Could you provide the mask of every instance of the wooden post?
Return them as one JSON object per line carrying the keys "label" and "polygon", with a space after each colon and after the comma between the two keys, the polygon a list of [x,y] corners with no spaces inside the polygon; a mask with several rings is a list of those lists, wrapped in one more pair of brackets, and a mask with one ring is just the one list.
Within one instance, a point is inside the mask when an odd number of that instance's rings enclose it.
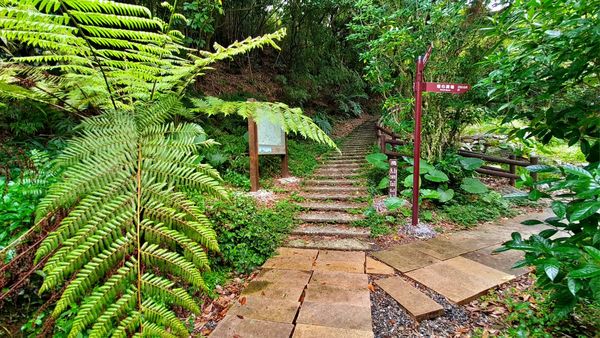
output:
{"label": "wooden post", "polygon": [[390,158],[389,161],[389,197],[397,197],[397,175],[398,177],[397,170],[398,164],[396,158]]}
{"label": "wooden post", "polygon": [[249,116],[248,121],[249,143],[250,172],[250,177],[251,191],[254,192],[260,190],[259,181],[259,162],[258,147],[257,126],[256,122],[251,118]]}
{"label": "wooden post", "polygon": [[[516,167],[514,164],[510,164],[509,166],[509,170],[511,174],[516,174]],[[516,182],[515,178],[511,178],[509,179],[510,185],[514,187]],[[516,156],[514,154],[510,154],[509,157],[509,159],[514,160],[516,160]]]}
{"label": "wooden post", "polygon": [[[539,158],[536,156],[531,156],[530,154],[530,164],[533,165],[537,165],[539,162]],[[534,182],[538,180],[538,175],[536,172],[532,172],[531,175],[532,178]]]}
{"label": "wooden post", "polygon": [[285,137],[285,153],[282,157],[281,164],[281,173],[282,177],[290,177],[289,168],[289,160],[288,149],[287,134]]}

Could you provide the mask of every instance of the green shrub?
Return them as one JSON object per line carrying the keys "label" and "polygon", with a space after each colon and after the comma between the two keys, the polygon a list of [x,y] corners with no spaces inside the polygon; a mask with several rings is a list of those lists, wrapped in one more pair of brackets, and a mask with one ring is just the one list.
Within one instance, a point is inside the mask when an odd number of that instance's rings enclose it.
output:
{"label": "green shrub", "polygon": [[443,207],[442,212],[442,217],[450,221],[466,228],[474,226],[482,222],[495,220],[501,217],[516,215],[511,208],[511,203],[496,192],[489,192],[482,195],[456,195],[454,199],[448,204]]}
{"label": "green shrub", "polygon": [[[600,304],[600,231],[599,227],[600,215],[600,174],[599,163],[593,163],[586,169],[570,165],[566,165],[559,168],[543,165],[536,165],[528,167],[531,172],[559,174],[563,177],[554,177],[535,182],[528,176],[522,177],[524,185],[533,188],[530,192],[520,196],[535,200],[549,197],[552,201],[551,205],[555,216],[542,221],[535,220],[525,221],[526,225],[544,225],[546,229],[525,239],[518,233],[512,233],[512,240],[505,243],[501,251],[510,249],[524,251],[525,259],[516,265],[521,266],[532,266],[536,267],[537,285],[549,293],[548,300],[552,305],[555,314],[560,317],[566,317],[577,305],[594,304],[597,308]],[[553,196],[554,191],[561,194]]]}
{"label": "green shrub", "polygon": [[294,225],[293,215],[297,209],[296,206],[286,201],[279,202],[272,208],[259,207],[252,198],[234,194],[229,201],[215,201],[211,203],[206,203],[206,212],[214,224],[221,253],[220,257],[212,261],[214,266],[225,265],[230,266],[239,272],[248,272],[257,266],[263,264],[266,259],[271,256]]}
{"label": "green shrub", "polygon": [[7,181],[5,176],[0,176],[0,218],[0,248],[4,247],[11,242],[22,233],[29,229],[33,223],[33,215],[36,206],[40,199],[45,193],[50,184],[55,181],[55,174],[51,167],[50,162],[46,154],[38,151],[32,150],[30,168],[21,168],[19,175],[11,180]]}

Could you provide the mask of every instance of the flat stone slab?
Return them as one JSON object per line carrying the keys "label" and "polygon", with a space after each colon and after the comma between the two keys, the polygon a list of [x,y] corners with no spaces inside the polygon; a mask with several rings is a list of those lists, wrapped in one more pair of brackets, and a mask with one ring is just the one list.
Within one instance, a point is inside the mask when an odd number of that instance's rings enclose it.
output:
{"label": "flat stone slab", "polygon": [[370,237],[370,230],[366,228],[353,227],[349,226],[337,225],[312,225],[306,224],[298,227],[292,231],[292,234],[301,235],[310,235],[331,236],[354,237]]}
{"label": "flat stone slab", "polygon": [[368,204],[364,203],[338,202],[303,202],[301,203],[297,203],[300,207],[313,210],[328,211],[346,211],[354,209],[358,209],[366,207]]}
{"label": "flat stone slab", "polygon": [[370,257],[366,257],[366,273],[369,274],[391,275],[393,275],[395,272],[393,268],[385,264]]}
{"label": "flat stone slab", "polygon": [[401,245],[390,250],[375,252],[372,255],[378,259],[404,273],[410,271],[439,262],[439,260],[416,250],[410,243],[406,245]]}
{"label": "flat stone slab", "polygon": [[359,251],[342,251],[320,250],[318,257],[318,261],[322,262],[325,261],[329,262],[332,261],[347,261],[359,263],[364,264],[366,256],[365,252]]}
{"label": "flat stone slab", "polygon": [[524,255],[521,251],[511,250],[499,253],[493,253],[494,250],[501,247],[501,244],[492,246],[468,253],[463,255],[463,257],[467,258],[508,274],[519,276],[527,273],[530,271],[525,267],[514,269],[511,267],[518,261],[524,259]]}
{"label": "flat stone slab", "polygon": [[279,247],[276,251],[276,255],[284,257],[305,257],[313,260],[316,259],[317,255],[318,255],[319,251],[314,249],[304,249],[284,247]]}
{"label": "flat stone slab", "polygon": [[272,299],[299,301],[305,287],[301,285],[279,284],[264,280],[260,281],[255,280],[249,283],[244,289],[241,294],[243,296],[259,297]]}
{"label": "flat stone slab", "polygon": [[334,178],[353,178],[358,177],[359,173],[360,172],[350,172],[340,171],[338,172],[315,172],[314,177],[327,178],[327,179]]}
{"label": "flat stone slab", "polygon": [[377,280],[376,284],[397,301],[415,320],[419,321],[426,319],[433,318],[443,314],[444,310],[442,306],[434,301],[426,295],[406,282],[401,277],[391,277]]}
{"label": "flat stone slab", "polygon": [[491,288],[511,280],[514,276],[460,256],[433,264],[407,273],[407,276],[413,279],[448,298],[451,301],[458,304],[464,304],[478,297]]}
{"label": "flat stone slab", "polygon": [[293,338],[373,338],[374,336],[373,332],[371,331],[356,330],[340,328],[302,324],[298,324],[295,328]]}
{"label": "flat stone slab", "polygon": [[313,272],[308,271],[290,270],[266,269],[262,269],[257,275],[253,281],[266,281],[274,285],[280,286],[299,287],[304,287],[309,281]]}
{"label": "flat stone slab", "polygon": [[481,248],[481,244],[474,240],[472,241],[457,241],[439,237],[429,240],[411,243],[412,247],[417,250],[428,255],[436,258],[440,260],[444,260],[455,257],[468,252]]}
{"label": "flat stone slab", "polygon": [[366,284],[363,290],[349,290],[338,288],[334,286],[324,286],[307,288],[305,293],[304,300],[305,302],[328,303],[343,304],[366,307],[370,306],[370,294]]}
{"label": "flat stone slab", "polygon": [[352,273],[333,271],[314,271],[310,282],[307,286],[307,288],[332,287],[348,290],[368,290],[368,277],[366,274],[358,273]]}
{"label": "flat stone slab", "polygon": [[303,256],[296,257],[278,256],[270,258],[263,264],[263,268],[275,269],[294,270],[299,270],[308,271],[312,270],[312,267],[315,260],[310,257],[301,257]]}
{"label": "flat stone slab", "polygon": [[333,251],[321,250],[314,266],[314,270],[337,271],[355,273],[364,273],[365,257],[365,252],[341,251]]}
{"label": "flat stone slab", "polygon": [[336,238],[318,237],[316,236],[310,239],[298,238],[293,238],[287,241],[286,246],[300,248],[310,248],[332,250],[371,250],[372,244],[356,238]]}
{"label": "flat stone slab", "polygon": [[306,324],[329,327],[347,329],[368,331],[372,331],[371,311],[370,307],[359,306],[355,306],[344,304],[305,302],[302,305],[296,323],[299,324]]}
{"label": "flat stone slab", "polygon": [[[256,319],[284,323],[291,323],[293,322],[300,304],[298,301],[288,300],[281,300],[250,296],[242,296],[229,310],[228,314],[239,316],[246,318]],[[245,299],[245,302],[241,301]]]}
{"label": "flat stone slab", "polygon": [[295,218],[302,221],[306,222],[321,223],[343,223],[343,224],[355,222],[364,219],[364,216],[360,215],[356,215],[342,212],[334,212],[336,211],[324,212],[313,211],[311,212],[307,212],[299,213]]}
{"label": "flat stone slab", "polygon": [[262,338],[266,337],[277,338],[289,338],[294,328],[294,324],[267,321],[245,318],[241,318],[235,315],[226,315],[219,323],[215,330],[210,335],[211,338],[229,338],[233,337],[256,338]]}
{"label": "flat stone slab", "polygon": [[301,193],[300,196],[307,199],[320,200],[350,200],[358,198],[363,196],[362,194],[346,193]]}

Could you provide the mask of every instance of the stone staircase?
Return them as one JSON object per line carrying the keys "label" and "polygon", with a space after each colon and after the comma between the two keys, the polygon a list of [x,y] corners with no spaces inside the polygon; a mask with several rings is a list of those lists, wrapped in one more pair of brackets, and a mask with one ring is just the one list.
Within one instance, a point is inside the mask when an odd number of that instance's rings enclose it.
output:
{"label": "stone staircase", "polygon": [[337,250],[371,250],[369,239],[370,229],[352,226],[352,223],[362,219],[362,209],[368,206],[368,193],[365,180],[360,176],[365,159],[375,141],[376,132],[374,122],[370,121],[356,128],[343,142],[340,147],[341,154],[336,152],[327,157],[311,178],[304,181],[303,190],[300,195],[304,200],[298,203],[304,210],[295,217],[303,223],[293,231],[286,244],[287,247]]}

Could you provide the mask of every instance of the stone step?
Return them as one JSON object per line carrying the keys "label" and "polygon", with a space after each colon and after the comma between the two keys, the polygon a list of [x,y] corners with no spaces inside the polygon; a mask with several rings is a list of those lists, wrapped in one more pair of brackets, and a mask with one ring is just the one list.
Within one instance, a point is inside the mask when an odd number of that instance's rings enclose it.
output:
{"label": "stone step", "polygon": [[328,186],[332,185],[339,186],[354,186],[358,184],[361,184],[365,181],[358,179],[319,179],[321,180],[315,179],[310,179],[312,180],[308,180],[304,181],[305,185],[308,186]]}
{"label": "stone step", "polygon": [[412,286],[401,278],[397,276],[377,280],[376,284],[392,297],[417,321],[434,318],[443,314],[444,310],[442,306],[434,301],[419,290]]}
{"label": "stone step", "polygon": [[367,251],[373,249],[373,243],[356,238],[338,238],[334,236],[309,236],[311,237],[304,236],[300,237],[292,236],[287,240],[286,246],[296,248],[318,249],[327,250],[356,251]]}
{"label": "stone step", "polygon": [[345,193],[347,194],[339,193],[335,194],[331,193],[301,193],[300,196],[306,199],[319,200],[345,200],[345,201],[363,197],[364,195],[359,193],[353,194]]}
{"label": "stone step", "polygon": [[319,223],[348,224],[365,218],[361,215],[356,215],[343,212],[337,212],[333,211],[329,212],[319,211],[311,211],[307,212],[299,213],[295,218],[304,222]]}
{"label": "stone step", "polygon": [[355,227],[339,225],[323,225],[303,224],[298,227],[292,231],[292,235],[320,236],[354,237],[370,237],[370,230],[366,228]]}
{"label": "stone step", "polygon": [[318,169],[315,171],[315,175],[326,174],[353,174],[358,173],[362,170],[360,168],[348,169],[342,169],[324,168],[320,168],[322,169]]}
{"label": "stone step", "polygon": [[358,203],[336,202],[331,202],[327,203],[323,202],[304,202],[300,203],[296,203],[301,207],[313,210],[330,211],[345,211],[355,209],[363,208],[368,205],[365,203]]}
{"label": "stone step", "polygon": [[349,159],[351,160],[343,159],[329,159],[323,162],[326,164],[340,165],[351,164],[356,164],[361,165],[365,163],[365,160],[363,159]]}
{"label": "stone step", "polygon": [[323,185],[321,186],[310,186],[304,187],[303,191],[312,192],[334,192],[332,193],[341,192],[361,192],[366,194],[368,190],[364,187],[358,186],[331,186]]}
{"label": "stone step", "polygon": [[319,178],[332,179],[336,179],[347,178],[345,179],[355,178],[359,176],[360,175],[360,171],[353,172],[349,171],[327,171],[325,172],[321,171],[319,172],[315,172],[312,177]]}
{"label": "stone step", "polygon": [[357,170],[361,168],[361,163],[340,164],[338,164],[327,162],[319,167],[319,169],[328,170]]}
{"label": "stone step", "polygon": [[327,160],[360,160],[365,161],[365,159],[366,155],[346,154],[342,155],[336,155],[328,157]]}

